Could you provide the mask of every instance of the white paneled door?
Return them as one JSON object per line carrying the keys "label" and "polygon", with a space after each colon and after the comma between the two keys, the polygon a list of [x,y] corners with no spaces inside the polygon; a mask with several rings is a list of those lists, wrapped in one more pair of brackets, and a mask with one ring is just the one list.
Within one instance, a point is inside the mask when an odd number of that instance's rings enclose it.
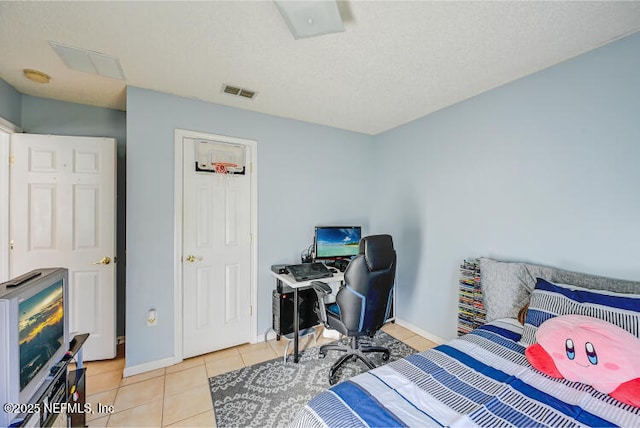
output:
{"label": "white paneled door", "polygon": [[84,358],[88,360],[108,359],[116,356],[115,309],[115,214],[116,210],[115,191],[116,141],[111,138],[100,138],[21,134],[13,134],[11,140],[12,161],[10,177],[10,273],[13,277],[37,268],[50,267],[66,267],[69,271],[69,323],[71,334],[91,333],[84,347]]}
{"label": "white paneled door", "polygon": [[[195,170],[197,144],[203,141],[184,137],[183,142],[183,213],[182,234],[183,238],[182,259],[183,329],[183,358],[194,356],[233,346],[250,341],[251,305],[251,190],[250,168],[243,174],[224,176],[210,172],[199,172]],[[250,164],[251,150],[246,150],[246,165]]]}

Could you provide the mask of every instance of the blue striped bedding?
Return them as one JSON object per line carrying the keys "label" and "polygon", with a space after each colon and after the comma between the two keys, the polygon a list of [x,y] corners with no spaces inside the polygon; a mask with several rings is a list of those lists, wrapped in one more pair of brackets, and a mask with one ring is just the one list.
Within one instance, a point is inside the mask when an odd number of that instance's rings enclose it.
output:
{"label": "blue striped bedding", "polygon": [[608,426],[640,427],[640,409],[624,404],[583,384],[549,378],[532,368],[524,356],[524,347],[518,343],[523,327],[514,319],[500,319],[492,322],[464,336],[437,347],[385,365],[347,380],[316,396],[296,416],[291,426],[310,427],[355,427],[438,426],[467,427],[471,426],[498,427],[504,426],[529,427],[545,426],[552,427]]}

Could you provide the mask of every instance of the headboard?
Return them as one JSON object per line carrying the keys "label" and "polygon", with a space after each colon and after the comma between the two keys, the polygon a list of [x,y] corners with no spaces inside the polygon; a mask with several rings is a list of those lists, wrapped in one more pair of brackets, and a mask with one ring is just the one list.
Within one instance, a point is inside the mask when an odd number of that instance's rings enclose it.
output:
{"label": "headboard", "polygon": [[505,317],[516,318],[520,309],[528,302],[536,283],[536,278],[542,278],[550,282],[568,284],[584,288],[605,290],[622,293],[640,294],[640,282],[616,279],[564,270],[550,267],[532,264],[515,262],[502,262],[487,258],[480,258],[480,270],[482,277],[482,287],[487,321]]}

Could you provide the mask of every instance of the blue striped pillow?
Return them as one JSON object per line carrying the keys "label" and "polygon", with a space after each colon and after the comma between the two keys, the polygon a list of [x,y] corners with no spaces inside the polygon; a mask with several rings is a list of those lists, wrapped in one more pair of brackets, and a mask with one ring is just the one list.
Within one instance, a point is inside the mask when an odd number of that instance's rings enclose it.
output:
{"label": "blue striped pillow", "polygon": [[640,338],[640,294],[625,294],[608,291],[589,289],[563,284],[554,284],[538,277],[529,305],[520,344],[527,346],[536,342],[535,335],[538,328],[543,322],[551,318],[562,315],[574,314],[588,316],[604,320],[620,327]]}

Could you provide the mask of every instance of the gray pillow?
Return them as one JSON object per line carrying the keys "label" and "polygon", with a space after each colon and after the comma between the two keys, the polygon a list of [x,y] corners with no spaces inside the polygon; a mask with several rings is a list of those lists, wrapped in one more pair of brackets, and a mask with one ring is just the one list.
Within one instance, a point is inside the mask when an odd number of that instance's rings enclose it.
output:
{"label": "gray pillow", "polygon": [[481,283],[487,322],[501,318],[516,318],[519,310],[529,301],[530,295],[535,286],[535,279],[530,276],[522,263],[501,262],[486,258],[480,258],[480,267]]}

